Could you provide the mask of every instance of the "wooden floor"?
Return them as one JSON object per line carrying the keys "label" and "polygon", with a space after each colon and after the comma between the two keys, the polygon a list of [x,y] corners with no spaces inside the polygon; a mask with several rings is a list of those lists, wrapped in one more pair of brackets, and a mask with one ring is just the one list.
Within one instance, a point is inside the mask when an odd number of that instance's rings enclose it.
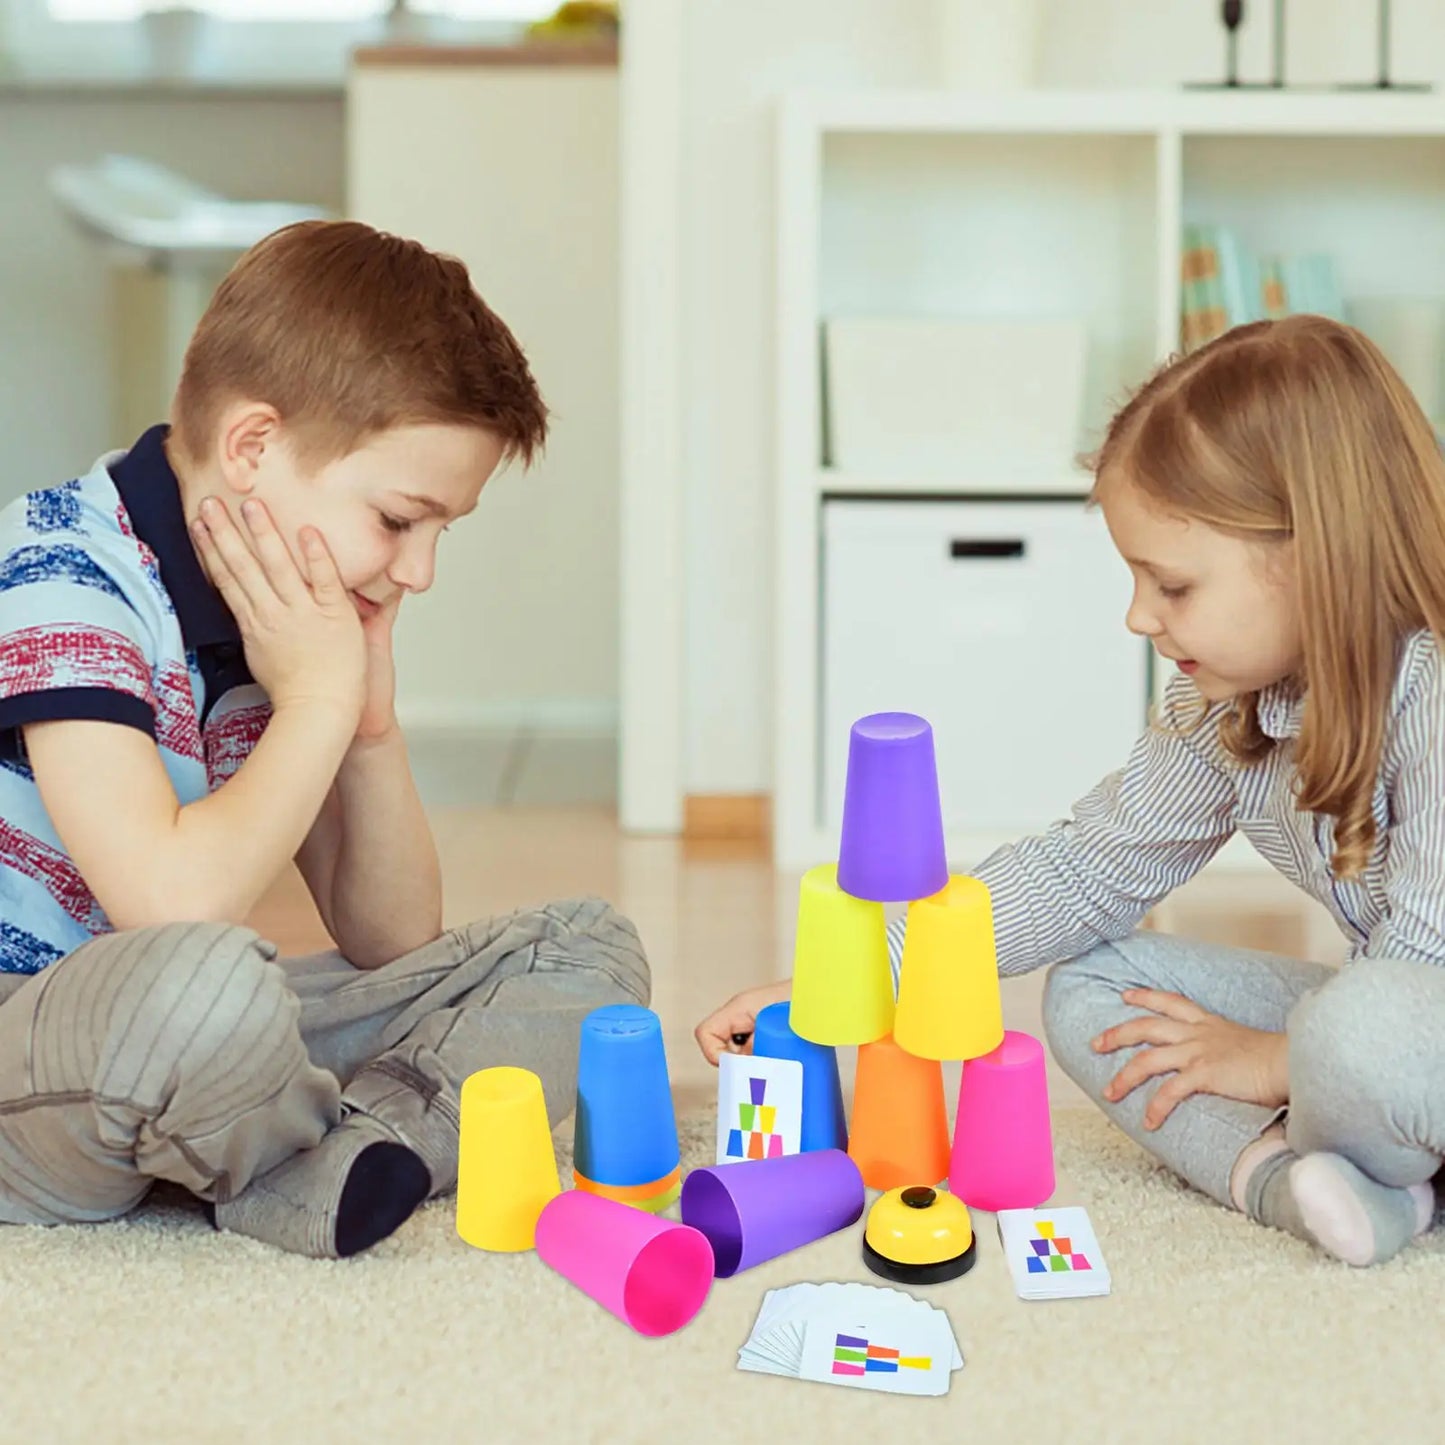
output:
{"label": "wooden floor", "polygon": [[[776,872],[757,847],[724,844],[686,845],[680,839],[623,837],[610,807],[433,808],[431,816],[444,871],[445,921],[449,926],[542,900],[584,892],[605,896],[636,922],[650,956],[654,983],[653,1005],[663,1021],[671,1078],[682,1104],[712,1096],[716,1076],[696,1048],[691,1031],[701,1018],[741,988],[789,974],[799,875]],[[1343,954],[1343,944],[1324,910],[1274,873],[1206,873],[1155,911],[1149,926],[1211,940],[1333,962]],[[250,922],[289,955],[329,949],[332,944],[295,869],[289,870],[258,907]],[[1004,982],[1005,1025],[1040,1035],[1039,1004],[1044,972]],[[1049,1087],[1056,1107],[1084,1102],[1071,1081],[1052,1068]],[[841,1060],[846,1077],[852,1060]]]}

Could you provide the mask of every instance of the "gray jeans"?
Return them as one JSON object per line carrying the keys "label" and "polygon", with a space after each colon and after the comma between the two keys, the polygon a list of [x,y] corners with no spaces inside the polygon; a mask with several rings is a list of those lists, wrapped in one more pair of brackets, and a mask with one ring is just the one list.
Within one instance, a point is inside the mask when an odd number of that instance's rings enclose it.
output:
{"label": "gray jeans", "polygon": [[601,900],[581,897],[447,931],[432,943],[376,970],[359,971],[337,953],[287,959],[249,928],[184,922],[99,936],[34,976],[0,975],[0,1223],[47,1224],[113,1219],[139,1203],[156,1179],[170,1180],[215,1203],[232,1200],[258,1175],[319,1140],[351,1109],[373,1115],[424,1158],[436,1195],[456,1187],[460,1085],[471,1072],[496,1065],[519,1065],[539,1074],[554,1127],[574,1106],[580,1024],[593,1007],[650,1000],[650,974],[634,927]]}
{"label": "gray jeans", "polygon": [[1288,1034],[1290,1097],[1286,1118],[1286,1140],[1297,1154],[1324,1150],[1342,1154],[1379,1182],[1400,1187],[1423,1182],[1439,1172],[1445,1152],[1445,967],[1408,961],[1363,960],[1338,968],[1144,931],[1053,966],[1043,999],[1046,1040],[1060,1065],[1124,1132],[1195,1187],[1228,1206],[1231,1170],[1242,1149],[1280,1116],[1280,1110],[1199,1093],[1181,1102],[1157,1131],[1143,1129],[1143,1111],[1164,1076],[1146,1082],[1117,1103],[1103,1100],[1103,1089],[1138,1049],[1095,1054],[1090,1041],[1106,1029],[1149,1011],[1125,1005],[1119,995],[1128,988],[1150,988],[1183,994],[1207,1010],[1249,1027]]}

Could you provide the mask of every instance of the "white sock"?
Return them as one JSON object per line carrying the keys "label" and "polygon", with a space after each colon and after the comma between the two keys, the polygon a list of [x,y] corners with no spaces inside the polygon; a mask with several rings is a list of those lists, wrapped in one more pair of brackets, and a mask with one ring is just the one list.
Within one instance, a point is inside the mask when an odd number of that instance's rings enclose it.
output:
{"label": "white sock", "polygon": [[1304,1236],[1347,1264],[1360,1268],[1387,1260],[1430,1225],[1434,1206],[1433,1188],[1429,1183],[1402,1188],[1384,1185],[1370,1178],[1343,1156],[1320,1152],[1295,1159],[1279,1176],[1284,1188],[1264,1191],[1277,1197],[1263,1202],[1267,1211],[1277,1216],[1270,1222]]}

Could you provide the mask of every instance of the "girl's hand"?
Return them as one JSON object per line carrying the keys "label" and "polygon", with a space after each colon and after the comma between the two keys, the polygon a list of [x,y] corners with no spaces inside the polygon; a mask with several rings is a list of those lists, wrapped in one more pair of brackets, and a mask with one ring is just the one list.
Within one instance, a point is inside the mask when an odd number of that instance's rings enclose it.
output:
{"label": "girl's hand", "polygon": [[752,1053],[752,1039],[757,1013],[770,1004],[789,998],[791,987],[790,979],[777,983],[758,987],[740,992],[698,1025],[695,1031],[695,1037],[708,1062],[715,1067],[722,1052]]}
{"label": "girl's hand", "polygon": [[1151,1077],[1173,1072],[1159,1087],[1145,1109],[1144,1128],[1157,1130],[1180,1101],[1198,1091],[1277,1108],[1288,1101],[1287,1039],[1285,1034],[1256,1030],[1211,1014],[1180,994],[1136,988],[1122,993],[1123,1002],[1153,1011],[1151,1016],[1134,1019],[1107,1030],[1092,1041],[1095,1050],[1104,1053],[1148,1043],[1115,1077],[1105,1090],[1105,1098],[1115,1103]]}

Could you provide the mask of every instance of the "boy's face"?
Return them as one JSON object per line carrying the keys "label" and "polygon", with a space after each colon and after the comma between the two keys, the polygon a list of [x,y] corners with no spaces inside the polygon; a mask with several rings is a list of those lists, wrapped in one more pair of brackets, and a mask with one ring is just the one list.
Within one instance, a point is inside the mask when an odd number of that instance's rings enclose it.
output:
{"label": "boy's face", "polygon": [[248,494],[261,499],[295,557],[300,557],[300,528],[314,525],[324,536],[359,614],[365,619],[406,594],[426,591],[433,583],[438,540],[452,522],[474,510],[482,488],[501,462],[502,446],[493,435],[477,427],[429,423],[399,426],[374,436],[351,453],[308,472],[300,467],[280,421],[224,434],[220,464],[229,500],[237,504]]}
{"label": "boy's face", "polygon": [[1134,592],[1125,620],[1128,629],[1150,640],[1160,655],[1190,675],[1203,697],[1211,702],[1262,689],[1300,671],[1303,648],[1289,543],[1245,541],[1200,522],[1160,511],[1125,479],[1112,479],[1098,494],[1112,540],[1134,576]]}

